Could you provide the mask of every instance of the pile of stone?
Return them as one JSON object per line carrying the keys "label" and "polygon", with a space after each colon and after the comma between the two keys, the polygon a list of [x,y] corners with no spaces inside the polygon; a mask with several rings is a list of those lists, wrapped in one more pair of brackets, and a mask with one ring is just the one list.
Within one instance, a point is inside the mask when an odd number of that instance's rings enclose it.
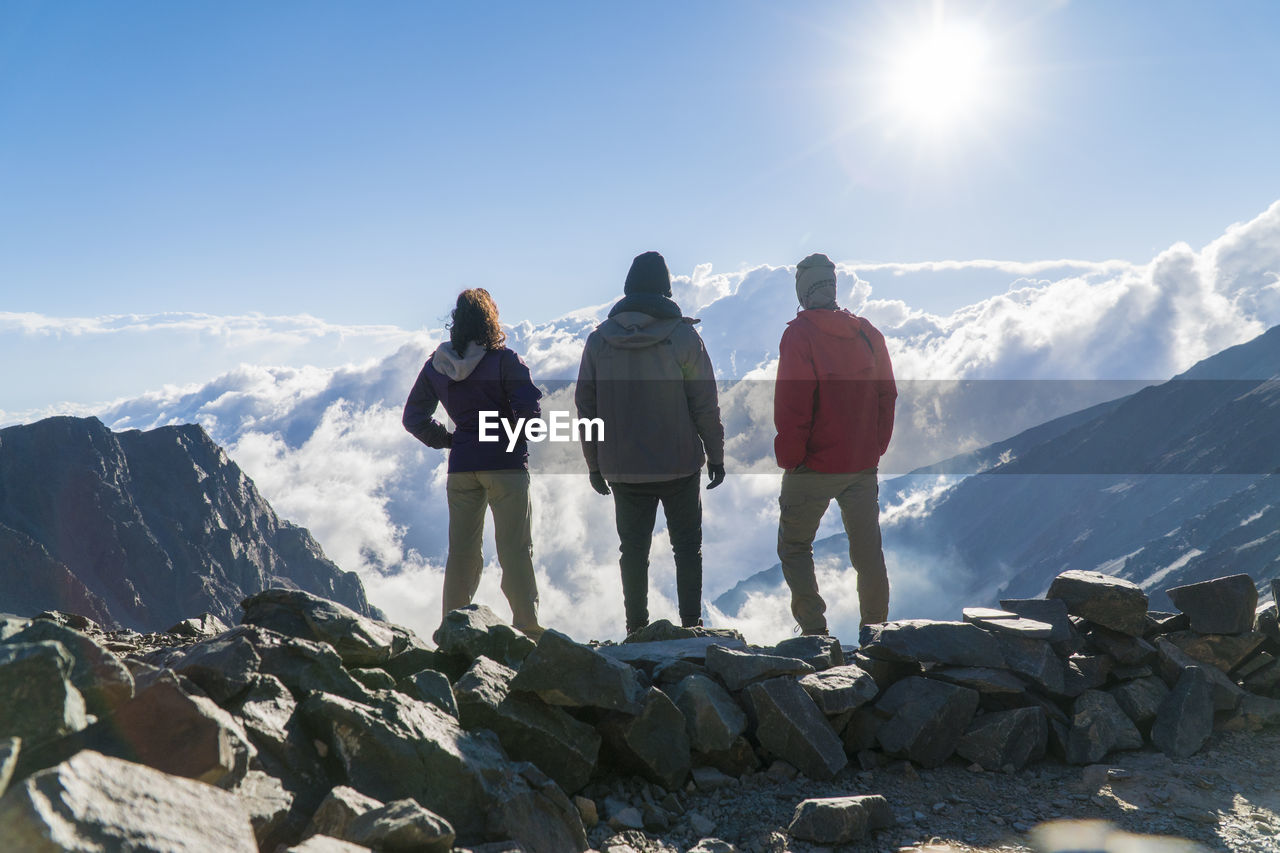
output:
{"label": "pile of stone", "polygon": [[[1098,762],[1111,750],[1154,747],[1179,757],[1196,752],[1214,728],[1280,724],[1280,623],[1274,602],[1259,607],[1255,584],[1242,574],[1168,591],[1180,614],[1149,613],[1143,590],[1118,578],[1073,570],[1057,577],[1044,600],[1002,600],[1000,609],[968,608],[960,622],[913,620],[870,626],[861,649],[847,652],[834,638],[806,636],[755,648],[733,632],[655,624],[620,644],[583,644],[549,630],[536,643],[479,605],[452,612],[436,634],[434,649],[408,631],[299,591],[269,590],[245,600],[243,624],[232,629],[209,617],[184,621],[160,636],[108,631],[66,614],[0,620],[0,834],[29,850],[119,848],[220,851],[584,851],[607,830],[664,832],[677,822],[698,824],[684,809],[687,792],[719,788],[760,769],[830,781],[852,762],[864,769],[902,758],[929,767],[957,759],[976,769],[1013,771],[1048,755],[1078,765]],[[826,845],[852,842],[894,822],[890,804],[873,792],[850,790],[847,795],[797,803],[791,836]]]}

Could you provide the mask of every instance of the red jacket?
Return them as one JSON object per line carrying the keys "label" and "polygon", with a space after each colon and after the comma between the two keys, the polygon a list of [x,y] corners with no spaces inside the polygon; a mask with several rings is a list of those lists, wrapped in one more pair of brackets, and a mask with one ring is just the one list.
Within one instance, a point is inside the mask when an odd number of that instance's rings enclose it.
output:
{"label": "red jacket", "polygon": [[788,470],[802,464],[815,471],[827,473],[851,473],[875,467],[888,446],[892,432],[897,391],[883,335],[868,321],[845,310],[812,309],[801,311],[784,332],[779,347],[780,359],[775,388],[774,417],[776,431],[775,452],[778,466]]}

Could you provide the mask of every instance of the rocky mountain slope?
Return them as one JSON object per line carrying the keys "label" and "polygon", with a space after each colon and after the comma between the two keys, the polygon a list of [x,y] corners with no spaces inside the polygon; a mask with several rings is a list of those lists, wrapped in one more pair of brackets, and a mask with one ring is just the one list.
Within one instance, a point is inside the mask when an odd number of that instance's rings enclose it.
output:
{"label": "rocky mountain slope", "polygon": [[250,481],[198,425],[113,433],[95,418],[59,417],[0,430],[0,611],[27,613],[56,609],[83,614],[106,626],[159,631],[194,613],[207,612],[234,623],[242,598],[270,587],[298,588],[338,601],[365,615],[376,615],[357,576],[330,562],[307,531],[278,518]]}
{"label": "rocky mountain slope", "polygon": [[[210,616],[185,620],[166,635],[104,630],[83,618],[53,612],[36,619],[0,617],[0,838],[20,850],[108,849],[328,853],[374,850],[443,853],[797,853],[951,848],[929,843],[941,836],[975,849],[1194,851],[1200,849],[1167,836],[1191,836],[1216,849],[1275,850],[1275,767],[1264,759],[1251,775],[1241,754],[1274,743],[1280,716],[1280,624],[1274,602],[1259,607],[1252,581],[1236,575],[1169,592],[1181,613],[1153,612],[1139,587],[1098,573],[1068,572],[1054,579],[1047,599],[1008,601],[1008,610],[965,609],[962,621],[913,620],[878,624],[856,652],[830,637],[798,637],[764,649],[731,632],[653,624],[621,644],[581,643],[550,629],[536,643],[476,604],[448,614],[431,648],[410,632],[297,590],[267,590],[243,601],[243,623],[232,629]],[[1062,823],[1084,817],[1105,818],[1166,837],[1138,840],[1107,825]]]}
{"label": "rocky mountain slope", "polygon": [[[946,569],[930,573],[951,583],[958,600],[985,602],[1042,594],[1056,574],[1068,569],[1095,570],[1132,580],[1152,593],[1154,606],[1167,607],[1162,588],[1226,573],[1249,573],[1264,592],[1268,581],[1280,574],[1280,537],[1275,533],[1280,443],[1280,329],[1274,328],[1252,341],[1215,355],[1168,382],[1051,422],[1008,439],[884,484],[883,506],[941,474],[976,472],[931,500],[926,512],[902,515],[883,526],[886,551],[904,562]],[[781,587],[781,569],[776,565],[738,585],[715,601],[722,611],[735,614],[749,591]],[[815,544],[816,555],[847,554],[847,541],[841,533]]]}

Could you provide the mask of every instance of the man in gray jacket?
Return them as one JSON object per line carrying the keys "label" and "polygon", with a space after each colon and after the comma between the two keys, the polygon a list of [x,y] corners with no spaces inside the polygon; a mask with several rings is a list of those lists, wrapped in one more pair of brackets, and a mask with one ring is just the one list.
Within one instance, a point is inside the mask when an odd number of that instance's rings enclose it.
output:
{"label": "man in gray jacket", "polygon": [[636,256],[625,281],[624,298],[612,307],[608,319],[589,335],[580,366],[575,398],[579,418],[600,418],[604,424],[603,441],[582,443],[593,488],[602,495],[613,494],[621,554],[620,562],[628,636],[649,623],[647,600],[649,555],[658,502],[663,506],[674,554],[681,625],[700,625],[702,576],[700,472],[705,460],[709,475],[708,490],[724,481],[724,436],[713,369],[700,336],[672,299],[669,273],[663,257],[655,251]]}

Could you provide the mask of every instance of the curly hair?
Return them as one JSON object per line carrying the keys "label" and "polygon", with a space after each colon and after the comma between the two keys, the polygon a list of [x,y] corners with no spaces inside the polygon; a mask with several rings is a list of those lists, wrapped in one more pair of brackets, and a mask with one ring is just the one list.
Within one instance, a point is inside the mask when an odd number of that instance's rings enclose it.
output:
{"label": "curly hair", "polygon": [[470,341],[475,341],[488,350],[500,349],[505,343],[506,335],[500,326],[498,309],[490,294],[484,288],[472,288],[460,293],[451,316],[452,321],[448,326],[452,347],[458,354],[462,355]]}

